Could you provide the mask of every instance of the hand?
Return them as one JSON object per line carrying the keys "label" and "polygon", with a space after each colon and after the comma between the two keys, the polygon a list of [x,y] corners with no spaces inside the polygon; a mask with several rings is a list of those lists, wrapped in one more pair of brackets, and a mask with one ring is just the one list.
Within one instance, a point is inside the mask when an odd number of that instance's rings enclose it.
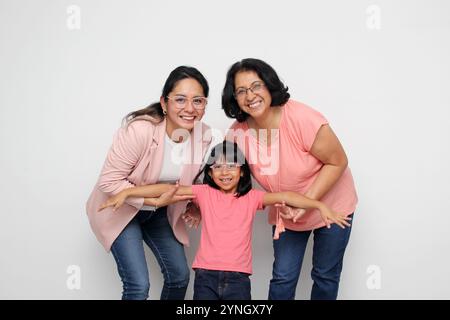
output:
{"label": "hand", "polygon": [[194,204],[190,201],[187,206],[186,210],[182,215],[181,217],[184,221],[190,228],[195,227],[193,228],[198,228],[199,225],[201,220],[201,216],[199,208]]}
{"label": "hand", "polygon": [[328,229],[329,228],[330,228],[332,223],[336,223],[338,225],[342,228],[345,229],[346,226],[349,227],[351,226],[349,222],[352,219],[340,213],[335,212],[328,207],[324,206],[320,208],[320,212],[322,219],[325,223]]}
{"label": "hand", "polygon": [[125,201],[127,197],[126,192],[122,191],[115,195],[116,196],[111,197],[98,208],[97,212],[99,212],[104,209],[111,206],[114,208],[111,210],[115,211],[122,206]]}
{"label": "hand", "polygon": [[285,219],[291,220],[295,223],[305,214],[306,210],[301,208],[297,208],[291,207],[286,205],[284,201],[280,204],[275,204],[275,208],[276,207],[280,208],[280,216]]}
{"label": "hand", "polygon": [[180,201],[189,200],[190,200],[196,197],[193,195],[175,195],[178,190],[179,186],[178,182],[173,186],[171,186],[169,190],[162,194],[161,195],[160,197],[155,200],[155,203],[158,208],[161,207],[169,205]]}

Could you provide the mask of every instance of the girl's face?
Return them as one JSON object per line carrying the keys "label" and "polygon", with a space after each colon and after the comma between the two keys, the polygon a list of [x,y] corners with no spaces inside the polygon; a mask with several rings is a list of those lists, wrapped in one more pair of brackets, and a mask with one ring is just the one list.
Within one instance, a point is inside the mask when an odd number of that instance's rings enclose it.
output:
{"label": "girl's face", "polygon": [[212,165],[209,173],[216,185],[220,188],[222,192],[232,194],[236,193],[238,184],[241,176],[241,169],[239,164],[235,163],[228,163],[224,161],[220,161]]}
{"label": "girl's face", "polygon": [[161,97],[160,101],[164,111],[166,112],[167,128],[167,132],[171,137],[173,130],[181,128],[191,131],[193,129],[195,121],[200,121],[204,115],[206,104],[206,100],[203,89],[199,82],[191,78],[187,78],[177,82],[173,89],[169,94],[166,102],[165,97]]}
{"label": "girl's face", "polygon": [[259,77],[257,73],[253,71],[240,71],[235,76],[235,86],[234,90],[236,99],[240,109],[256,119],[262,117],[268,113],[272,101],[272,98],[270,93],[263,81]]}

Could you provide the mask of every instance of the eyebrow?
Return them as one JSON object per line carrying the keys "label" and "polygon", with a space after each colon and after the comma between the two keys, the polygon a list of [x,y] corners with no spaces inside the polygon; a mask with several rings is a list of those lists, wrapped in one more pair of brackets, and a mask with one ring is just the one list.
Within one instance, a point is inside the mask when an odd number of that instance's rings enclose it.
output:
{"label": "eyebrow", "polygon": [[[195,96],[191,97],[193,98],[206,98],[205,96],[201,95],[197,95]],[[183,94],[174,94],[174,96],[183,97],[187,97],[187,95]]]}

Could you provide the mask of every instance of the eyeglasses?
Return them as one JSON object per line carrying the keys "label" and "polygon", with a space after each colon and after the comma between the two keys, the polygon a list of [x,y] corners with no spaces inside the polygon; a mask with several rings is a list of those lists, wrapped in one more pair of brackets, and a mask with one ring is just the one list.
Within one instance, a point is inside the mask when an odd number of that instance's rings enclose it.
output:
{"label": "eyeglasses", "polygon": [[227,163],[225,164],[215,164],[211,165],[211,169],[215,171],[217,171],[225,169],[228,171],[236,171],[242,165],[235,163]]}
{"label": "eyeglasses", "polygon": [[249,88],[245,88],[241,87],[236,90],[234,94],[235,98],[238,99],[243,99],[247,95],[247,91],[250,90],[253,94],[257,94],[262,92],[265,85],[261,82],[254,82]]}
{"label": "eyeglasses", "polygon": [[201,110],[205,108],[207,103],[207,99],[204,97],[200,97],[188,98],[184,96],[173,96],[175,97],[166,96],[166,98],[175,102],[175,106],[180,109],[182,109],[186,107],[188,102],[190,101],[195,109],[197,109]]}

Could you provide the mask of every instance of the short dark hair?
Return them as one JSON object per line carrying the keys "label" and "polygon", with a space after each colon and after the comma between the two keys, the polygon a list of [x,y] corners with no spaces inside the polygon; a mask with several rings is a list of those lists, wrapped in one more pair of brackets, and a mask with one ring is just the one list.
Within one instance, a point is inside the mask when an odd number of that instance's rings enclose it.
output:
{"label": "short dark hair", "polygon": [[272,100],[271,106],[280,106],[285,104],[289,100],[290,96],[288,92],[288,87],[283,84],[279,78],[275,70],[268,64],[262,60],[251,58],[247,58],[233,64],[230,68],[227,73],[225,85],[222,94],[222,108],[227,116],[230,118],[234,118],[239,122],[245,121],[249,115],[241,110],[234,95],[235,89],[235,77],[238,72],[245,71],[254,71],[263,81],[270,93]]}
{"label": "short dark hair", "polygon": [[[199,70],[193,67],[187,66],[179,66],[172,71],[169,75],[165,82],[161,95],[167,103],[167,97],[169,94],[177,84],[180,81],[184,79],[192,79],[197,81],[201,85],[205,97],[208,97],[209,91],[209,86],[207,80]],[[151,116],[161,121],[164,119],[164,115],[162,107],[159,101],[151,104],[145,108],[135,111],[131,112],[125,116],[124,121],[130,121],[138,116],[147,115]]]}
{"label": "short dark hair", "polygon": [[236,195],[238,197],[242,196],[248,193],[252,188],[251,174],[249,165],[244,155],[236,143],[225,140],[221,143],[217,144],[212,150],[203,168],[195,178],[194,181],[203,173],[204,175],[203,180],[203,184],[206,184],[213,188],[220,190],[219,186],[215,183],[213,179],[208,173],[212,170],[211,166],[217,162],[215,161],[225,158],[226,162],[237,163],[241,165],[240,169],[242,175],[239,180],[237,188]]}

